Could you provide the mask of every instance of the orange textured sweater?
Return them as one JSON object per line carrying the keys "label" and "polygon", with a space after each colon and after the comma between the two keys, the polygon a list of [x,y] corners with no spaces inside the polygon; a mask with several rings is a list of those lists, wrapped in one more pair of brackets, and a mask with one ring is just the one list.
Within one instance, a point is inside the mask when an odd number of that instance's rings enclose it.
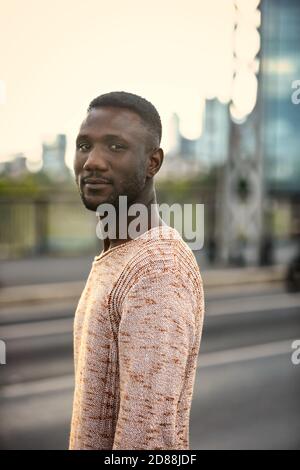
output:
{"label": "orange textured sweater", "polygon": [[201,276],[193,253],[175,229],[166,225],[153,228],[136,238],[101,253],[94,261],[75,314],[74,333],[75,386],[69,450],[82,449],[152,449],[189,449],[189,419],[204,317],[204,300]]}

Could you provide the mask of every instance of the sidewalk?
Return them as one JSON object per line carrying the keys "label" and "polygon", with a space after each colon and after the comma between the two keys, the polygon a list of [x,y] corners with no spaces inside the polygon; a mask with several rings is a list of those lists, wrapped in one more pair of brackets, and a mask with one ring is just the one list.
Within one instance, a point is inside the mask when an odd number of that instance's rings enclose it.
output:
{"label": "sidewalk", "polygon": [[[41,282],[36,282],[36,277],[37,271],[26,277],[35,281],[28,285],[4,285],[0,290],[0,306],[43,303],[45,302],[74,301],[78,300],[85,284],[90,267],[91,260],[88,258],[80,259],[71,259],[69,264],[64,260],[52,260],[45,265],[45,261],[39,260],[47,271],[48,277],[52,280],[49,282],[42,282],[46,280],[45,272]],[[286,267],[282,265],[259,268],[254,267],[244,268],[225,268],[205,269],[201,270],[203,281],[206,291],[212,293],[230,287],[243,288],[248,286],[270,285],[281,284],[285,277]],[[67,277],[72,266],[74,269],[69,279]],[[79,269],[75,270],[78,265]],[[20,282],[20,275],[18,279]]]}
{"label": "sidewalk", "polygon": [[26,285],[45,284],[58,283],[72,281],[80,281],[86,278],[90,270],[93,259],[95,254],[78,256],[64,256],[60,257],[54,256],[43,256],[28,258],[5,260],[1,260],[0,265],[0,287],[19,286]]}

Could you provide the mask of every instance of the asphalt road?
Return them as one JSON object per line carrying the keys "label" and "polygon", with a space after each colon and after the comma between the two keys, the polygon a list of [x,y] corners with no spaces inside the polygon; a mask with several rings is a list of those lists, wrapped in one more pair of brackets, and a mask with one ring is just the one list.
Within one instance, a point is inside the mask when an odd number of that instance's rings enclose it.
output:
{"label": "asphalt road", "polygon": [[[286,294],[282,288],[264,288],[256,291],[249,289],[238,292],[237,288],[207,296],[207,307],[196,377],[190,423],[190,449],[300,449],[300,365],[294,365],[291,360],[293,340],[300,339],[300,294]],[[72,325],[76,305],[68,303],[7,308],[2,313],[1,336],[7,343],[7,364],[0,366],[1,399],[0,420],[0,445],[2,449],[67,449],[73,391]]]}

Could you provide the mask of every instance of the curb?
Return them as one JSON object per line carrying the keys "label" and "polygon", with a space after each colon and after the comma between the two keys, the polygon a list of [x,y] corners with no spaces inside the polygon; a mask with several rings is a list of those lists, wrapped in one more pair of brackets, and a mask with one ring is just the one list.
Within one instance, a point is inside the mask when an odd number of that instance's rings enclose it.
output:
{"label": "curb", "polygon": [[286,265],[277,265],[277,266],[258,268],[254,267],[240,268],[219,269],[203,271],[202,274],[203,282],[206,287],[217,287],[248,284],[255,284],[266,283],[281,282],[285,279],[286,273]]}
{"label": "curb", "polygon": [[[78,281],[21,286],[15,286],[3,287],[0,291],[0,306],[41,303],[73,300],[79,300],[86,281]],[[241,286],[279,283],[283,282],[286,272],[286,267],[282,265],[278,265],[270,268],[238,268],[205,270],[201,273],[204,286],[208,291],[216,289],[237,286]]]}

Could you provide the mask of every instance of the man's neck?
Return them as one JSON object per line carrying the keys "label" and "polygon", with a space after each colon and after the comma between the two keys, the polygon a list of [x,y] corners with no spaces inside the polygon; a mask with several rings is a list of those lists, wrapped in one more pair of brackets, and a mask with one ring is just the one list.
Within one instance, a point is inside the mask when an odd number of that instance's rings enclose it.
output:
{"label": "man's neck", "polygon": [[[139,229],[138,235],[142,235],[146,231],[156,227],[166,225],[164,221],[161,218],[159,214],[155,193],[153,193],[149,199],[147,203],[140,201],[134,201],[134,205],[135,204],[139,203],[144,205],[147,211],[148,219],[147,223]],[[118,237],[119,231],[119,218],[117,215],[116,220],[116,238],[112,239],[108,237],[104,238],[104,252],[112,248],[125,243],[133,239],[128,235],[128,226],[138,217],[127,217],[126,224],[126,232],[127,236],[125,239],[124,237],[120,238]]]}

